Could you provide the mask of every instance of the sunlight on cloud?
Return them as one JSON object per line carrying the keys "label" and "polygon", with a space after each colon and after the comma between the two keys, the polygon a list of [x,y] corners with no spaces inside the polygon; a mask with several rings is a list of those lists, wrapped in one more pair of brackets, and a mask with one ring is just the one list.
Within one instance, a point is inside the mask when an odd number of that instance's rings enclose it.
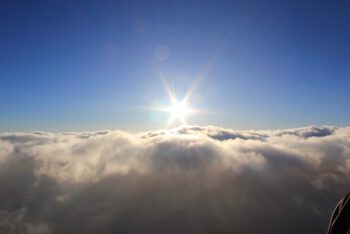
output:
{"label": "sunlight on cloud", "polygon": [[118,131],[55,134],[42,132],[26,133],[0,133],[0,220],[0,232],[12,233],[14,226],[23,233],[53,233],[105,233],[126,232],[131,233],[160,232],[203,233],[206,229],[218,233],[284,233],[288,232],[303,233],[320,233],[325,230],[332,210],[337,200],[350,189],[350,128],[328,127],[310,127],[295,129],[264,131],[238,131],[211,126],[189,126],[134,134]]}

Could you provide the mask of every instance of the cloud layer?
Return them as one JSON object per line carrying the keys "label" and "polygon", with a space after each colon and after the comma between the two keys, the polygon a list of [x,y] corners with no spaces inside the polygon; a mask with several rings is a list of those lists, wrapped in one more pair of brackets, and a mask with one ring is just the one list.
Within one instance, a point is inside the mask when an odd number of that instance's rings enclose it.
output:
{"label": "cloud layer", "polygon": [[143,233],[325,233],[331,213],[338,200],[350,190],[350,127],[310,127],[295,129],[267,131],[236,131],[209,126],[205,127],[188,127],[137,134],[115,131],[55,134],[43,132],[25,133],[0,133],[0,233]]}

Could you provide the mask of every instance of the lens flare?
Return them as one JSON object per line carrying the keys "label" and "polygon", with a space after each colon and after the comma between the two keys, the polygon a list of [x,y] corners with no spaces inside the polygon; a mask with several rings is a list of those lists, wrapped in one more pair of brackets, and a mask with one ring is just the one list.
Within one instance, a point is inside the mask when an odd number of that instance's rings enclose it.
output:
{"label": "lens flare", "polygon": [[152,108],[153,109],[160,111],[169,113],[170,115],[166,125],[166,127],[174,126],[175,124],[178,125],[187,125],[187,123],[186,118],[190,116],[193,112],[194,113],[198,111],[190,107],[193,105],[190,105],[189,101],[189,97],[186,93],[185,98],[178,100],[175,94],[176,93],[172,91],[166,83],[165,85],[165,89],[167,92],[169,99],[170,104],[168,105],[164,105]]}
{"label": "lens flare", "polygon": [[188,104],[185,99],[181,101],[178,101],[175,99],[172,100],[172,105],[166,108],[166,112],[167,111],[172,114],[171,115],[167,124],[167,126],[169,126],[173,124],[173,123],[177,121],[180,123],[184,125],[187,124],[186,119],[187,116],[192,112],[194,112],[194,110],[190,108],[189,108]]}
{"label": "lens flare", "polygon": [[171,107],[171,112],[174,117],[175,118],[179,119],[183,119],[189,114],[190,110],[185,102],[180,102],[176,101]]}

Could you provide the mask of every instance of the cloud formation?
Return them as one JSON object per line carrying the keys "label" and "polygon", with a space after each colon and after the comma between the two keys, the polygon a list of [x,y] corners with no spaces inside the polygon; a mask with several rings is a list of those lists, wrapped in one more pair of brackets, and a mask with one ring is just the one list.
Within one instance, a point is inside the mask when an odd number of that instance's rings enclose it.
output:
{"label": "cloud formation", "polygon": [[338,200],[350,190],[350,127],[309,127],[296,129],[265,131],[237,131],[210,126],[205,127],[193,126],[135,134],[118,131],[55,134],[43,132],[23,133],[0,133],[0,233],[87,233],[270,233],[325,233],[332,210]]}

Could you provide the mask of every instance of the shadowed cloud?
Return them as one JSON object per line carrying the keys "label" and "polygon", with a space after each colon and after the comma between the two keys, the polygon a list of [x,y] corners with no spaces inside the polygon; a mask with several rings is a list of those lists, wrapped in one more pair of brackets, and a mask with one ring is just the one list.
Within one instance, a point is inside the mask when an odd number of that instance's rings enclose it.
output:
{"label": "shadowed cloud", "polygon": [[308,127],[295,129],[262,131],[238,131],[211,126],[203,127],[190,126],[167,130],[162,130],[138,134],[116,131],[56,134],[43,132],[25,133],[0,133],[0,233],[273,233],[321,233],[326,231],[332,210],[337,201],[350,190],[350,127]]}

